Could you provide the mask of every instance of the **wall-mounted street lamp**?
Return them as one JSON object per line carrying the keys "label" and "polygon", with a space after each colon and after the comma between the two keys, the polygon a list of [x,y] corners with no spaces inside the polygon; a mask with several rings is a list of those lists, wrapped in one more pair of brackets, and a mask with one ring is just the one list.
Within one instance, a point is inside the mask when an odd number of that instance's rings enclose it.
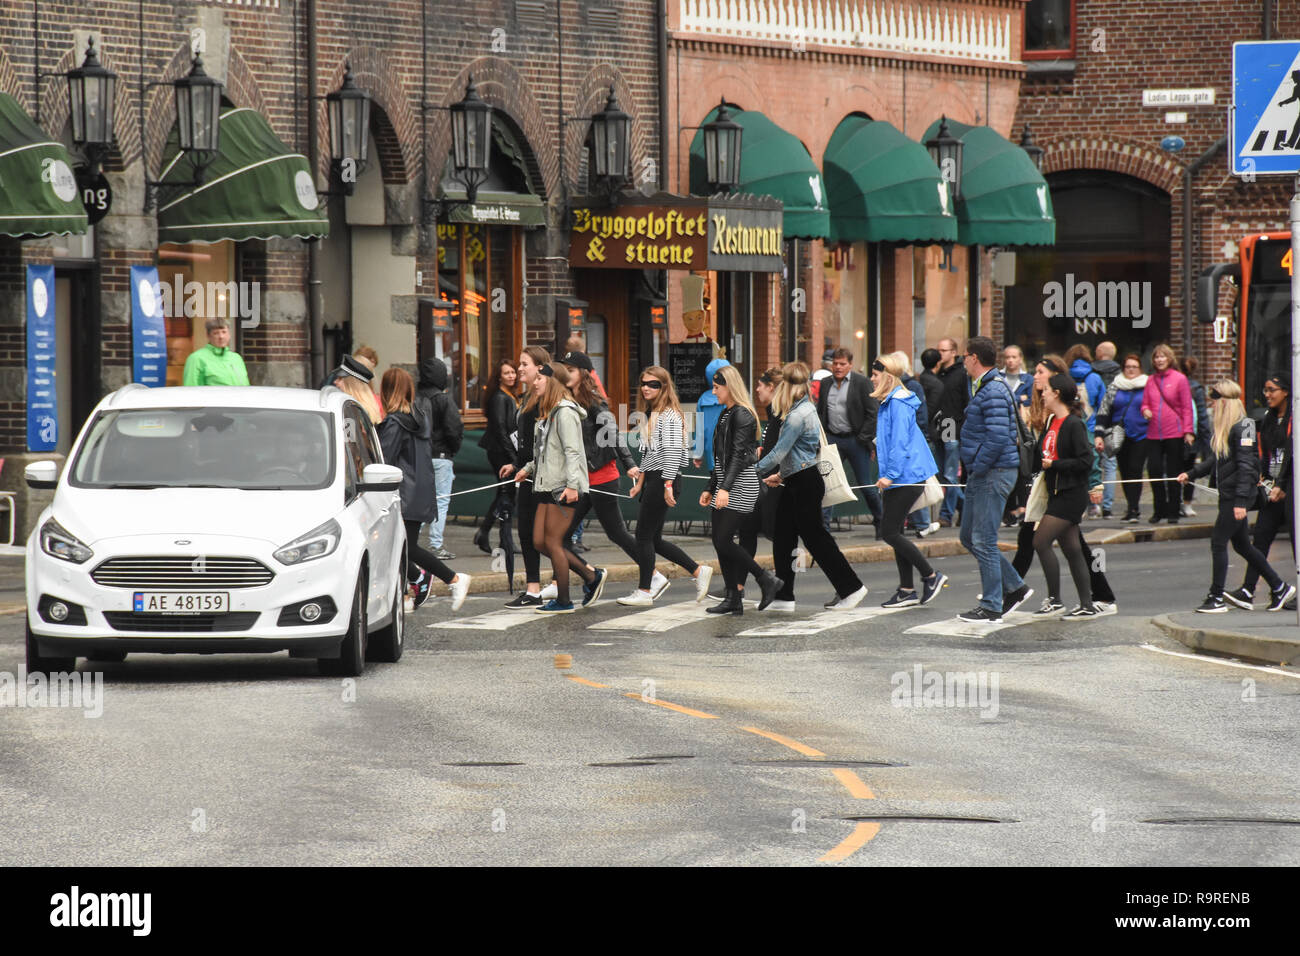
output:
{"label": "wall-mounted street lamp", "polygon": [[593,145],[593,158],[596,176],[616,188],[626,183],[629,178],[629,149],[631,117],[620,108],[612,83],[604,110],[590,116]]}
{"label": "wall-mounted street lamp", "polygon": [[1039,146],[1034,142],[1030,128],[1027,123],[1023,130],[1021,139],[1019,145],[1028,155],[1030,159],[1034,164],[1035,168],[1041,172],[1045,150]]}
{"label": "wall-mounted street lamp", "polygon": [[733,120],[723,98],[713,121],[702,125],[706,164],[706,177],[711,193],[729,192],[739,185],[743,128]]}
{"label": "wall-mounted street lamp", "polygon": [[216,157],[220,148],[220,114],[223,85],[204,71],[200,54],[195,53],[191,69],[188,75],[169,83],[151,83],[146,86],[171,85],[174,90],[179,150],[188,157],[194,170],[195,180],[188,183],[174,183],[146,179],[145,212],[151,210],[156,202],[157,187],[180,188],[202,185],[204,170]]}
{"label": "wall-mounted street lamp", "polygon": [[354,191],[357,177],[365,170],[368,160],[369,121],[371,98],[368,92],[357,87],[350,68],[350,62],[345,62],[345,71],[341,87],[326,96],[331,154],[331,164],[341,183],[341,191],[320,194],[351,196]]}
{"label": "wall-mounted street lamp", "polygon": [[65,76],[67,81],[73,142],[86,156],[92,175],[97,174],[114,140],[114,115],[117,74],[101,65],[96,51],[94,38],[90,37],[82,66],[68,70]]}
{"label": "wall-mounted street lamp", "polygon": [[452,141],[452,152],[455,177],[465,185],[466,200],[456,200],[424,198],[426,218],[444,218],[451,207],[475,203],[479,185],[486,181],[489,175],[492,120],[492,106],[479,97],[472,75],[468,79],[466,92],[462,100],[448,107],[426,107],[430,109],[446,110],[451,113]]}
{"label": "wall-mounted street lamp", "polygon": [[926,141],[925,145],[933,161],[940,171],[942,178],[951,184],[954,201],[961,198],[962,158],[964,145],[961,140],[953,136],[949,130],[944,115],[934,138]]}

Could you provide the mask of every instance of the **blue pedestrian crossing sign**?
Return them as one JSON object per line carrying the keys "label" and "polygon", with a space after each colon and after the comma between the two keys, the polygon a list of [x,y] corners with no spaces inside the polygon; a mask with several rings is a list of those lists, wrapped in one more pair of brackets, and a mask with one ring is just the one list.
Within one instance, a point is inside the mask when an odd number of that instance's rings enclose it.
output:
{"label": "blue pedestrian crossing sign", "polygon": [[1233,43],[1233,103],[1229,124],[1230,163],[1232,174],[1249,178],[1255,175],[1288,175],[1300,173],[1300,41],[1258,41]]}

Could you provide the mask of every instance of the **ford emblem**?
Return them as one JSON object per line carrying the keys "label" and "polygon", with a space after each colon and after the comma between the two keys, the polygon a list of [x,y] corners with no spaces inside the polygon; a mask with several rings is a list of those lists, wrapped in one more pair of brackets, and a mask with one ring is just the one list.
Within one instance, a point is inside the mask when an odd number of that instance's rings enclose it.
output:
{"label": "ford emblem", "polygon": [[174,545],[183,546],[190,545],[192,541],[185,539],[174,540]]}

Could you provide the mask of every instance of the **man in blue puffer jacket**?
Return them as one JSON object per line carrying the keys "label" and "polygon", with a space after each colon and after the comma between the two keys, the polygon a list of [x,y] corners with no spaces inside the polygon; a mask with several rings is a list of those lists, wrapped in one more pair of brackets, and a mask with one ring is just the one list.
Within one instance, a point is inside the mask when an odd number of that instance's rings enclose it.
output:
{"label": "man in blue puffer jacket", "polygon": [[972,623],[1000,623],[1003,614],[1021,605],[1032,593],[998,547],[998,531],[1007,497],[1019,479],[1019,455],[1017,449],[1014,399],[996,372],[997,350],[991,339],[979,335],[966,342],[965,367],[973,388],[960,435],[960,458],[966,474],[966,504],[960,534],[962,545],[978,559],[983,593],[978,606],[958,617]]}

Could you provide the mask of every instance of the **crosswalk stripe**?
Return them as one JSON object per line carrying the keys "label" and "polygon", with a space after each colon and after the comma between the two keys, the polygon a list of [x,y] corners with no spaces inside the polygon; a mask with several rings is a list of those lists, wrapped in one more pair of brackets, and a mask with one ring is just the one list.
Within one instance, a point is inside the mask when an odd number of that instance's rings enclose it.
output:
{"label": "crosswalk stripe", "polygon": [[784,620],[778,623],[766,624],[742,631],[737,635],[748,637],[807,636],[852,623],[859,623],[877,617],[898,612],[906,609],[877,607],[846,610],[828,610],[805,619]]}
{"label": "crosswalk stripe", "polygon": [[649,632],[663,632],[687,624],[707,619],[707,604],[691,602],[681,602],[596,622],[589,626],[589,630],[627,630]]}
{"label": "crosswalk stripe", "polygon": [[427,627],[437,629],[505,630],[523,623],[537,623],[539,615],[531,611],[527,612],[505,609],[474,616],[449,620],[427,625]]}
{"label": "crosswalk stripe", "polygon": [[961,637],[980,638],[999,630],[1031,623],[1035,620],[1035,616],[1029,613],[1016,611],[1004,615],[1002,623],[984,624],[964,621],[957,617],[915,626],[903,632],[909,634],[925,634]]}

